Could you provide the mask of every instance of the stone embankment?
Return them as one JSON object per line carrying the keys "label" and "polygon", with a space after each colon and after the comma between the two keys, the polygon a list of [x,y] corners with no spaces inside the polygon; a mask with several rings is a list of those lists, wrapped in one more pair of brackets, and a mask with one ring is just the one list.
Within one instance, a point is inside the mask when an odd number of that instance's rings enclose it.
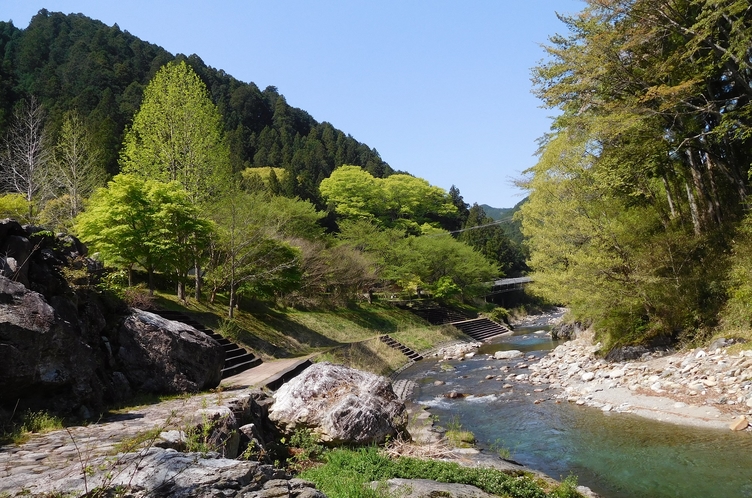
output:
{"label": "stone embankment", "polygon": [[567,400],[576,404],[597,407],[604,411],[630,412],[668,422],[718,428],[725,427],[735,430],[748,429],[748,419],[752,417],[752,350],[732,354],[722,347],[711,350],[698,349],[672,354],[661,352],[645,353],[637,360],[622,362],[609,362],[595,355],[601,344],[593,345],[590,341],[581,338],[560,345],[536,363],[527,362],[527,374],[511,373],[505,377],[506,382],[518,381],[533,384],[539,397],[536,402]]}

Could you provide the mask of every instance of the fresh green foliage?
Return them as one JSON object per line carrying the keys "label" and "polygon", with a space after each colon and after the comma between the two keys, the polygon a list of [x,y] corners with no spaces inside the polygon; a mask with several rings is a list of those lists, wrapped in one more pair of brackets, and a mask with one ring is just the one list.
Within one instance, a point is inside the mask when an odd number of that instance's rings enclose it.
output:
{"label": "fresh green foliage", "polygon": [[176,181],[186,189],[194,202],[215,198],[230,178],[229,150],[224,141],[221,116],[216,106],[211,102],[206,87],[186,61],[168,63],[158,71],[145,90],[142,103],[125,138],[121,159],[123,172],[165,182]]}
{"label": "fresh green foliage", "polygon": [[265,298],[280,293],[292,292],[298,286],[301,278],[300,259],[300,250],[286,241],[289,237],[318,238],[322,232],[316,223],[320,216],[309,202],[275,197],[264,194],[251,194],[236,190],[230,192],[216,203],[212,211],[212,217],[216,224],[217,232],[211,243],[211,255],[207,280],[212,290],[211,298],[212,303],[221,289],[229,289],[228,317],[232,318],[238,292],[257,298]]}
{"label": "fresh green foliage", "polygon": [[29,204],[25,197],[19,193],[8,193],[0,195],[0,219],[5,218],[12,218],[24,222],[29,222],[28,215],[30,209]]}
{"label": "fresh green foliage", "polygon": [[552,133],[541,140],[540,162],[528,172],[529,202],[522,206],[523,231],[529,239],[536,289],[546,298],[569,305],[578,319],[591,321],[608,345],[649,341],[658,336],[693,338],[715,324],[717,313],[724,301],[729,238],[747,206],[749,166],[752,162],[752,117],[748,103],[752,97],[749,73],[752,61],[748,47],[752,25],[747,15],[748,1],[720,0],[603,2],[591,0],[577,16],[561,17],[570,33],[550,38],[549,58],[533,71],[537,94],[547,106],[564,111],[555,119]]}
{"label": "fresh green foliage", "polygon": [[544,498],[548,497],[573,498],[580,496],[576,491],[576,482],[570,479],[553,489],[547,490],[544,484],[525,474],[508,474],[494,469],[474,467],[463,467],[453,462],[402,457],[392,460],[383,454],[375,447],[352,450],[340,449],[332,450],[325,454],[325,464],[301,473],[302,478],[313,481],[319,489],[332,498],[371,497],[384,496],[378,491],[370,489],[369,484],[373,481],[384,481],[391,478],[415,478],[435,480],[440,482],[469,484],[496,495],[514,498]]}
{"label": "fresh green foliage", "polygon": [[329,178],[322,181],[320,187],[321,193],[325,200],[333,206],[339,216],[351,219],[373,220],[381,226],[402,229],[414,234],[421,234],[421,225],[432,222],[437,218],[456,213],[457,209],[448,195],[443,189],[431,185],[425,180],[405,174],[395,174],[383,179],[376,178],[358,166],[345,165],[336,169]]}
{"label": "fresh green foliage", "polygon": [[96,191],[89,201],[87,209],[76,218],[75,229],[81,239],[92,246],[93,251],[99,252],[106,263],[123,268],[131,269],[134,264],[138,264],[150,273],[150,289],[154,289],[151,276],[155,270],[169,270],[174,272],[178,281],[179,290],[184,284],[195,257],[194,248],[204,246],[212,229],[211,224],[199,216],[197,209],[181,186],[175,182],[167,184],[151,180],[143,180],[130,175],[117,175],[107,186]]}
{"label": "fresh green foliage", "polygon": [[373,257],[383,279],[396,284],[407,293],[430,292],[445,298],[457,294],[458,289],[461,297],[470,297],[482,294],[485,290],[486,283],[498,276],[498,270],[481,255],[467,245],[440,231],[424,236],[405,236],[404,232],[394,228],[380,228],[376,225],[367,221],[351,221],[340,224],[341,231],[339,238],[343,244],[359,249]]}

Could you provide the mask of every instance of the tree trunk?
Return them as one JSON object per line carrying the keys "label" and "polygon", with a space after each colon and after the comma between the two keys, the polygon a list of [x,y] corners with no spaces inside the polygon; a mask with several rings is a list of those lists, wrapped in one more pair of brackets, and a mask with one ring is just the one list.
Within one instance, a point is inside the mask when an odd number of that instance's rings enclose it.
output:
{"label": "tree trunk", "polygon": [[149,267],[148,272],[148,279],[149,295],[152,296],[154,295],[154,280],[153,276],[154,272],[154,268],[153,267]]}
{"label": "tree trunk", "polygon": [[202,289],[202,284],[201,269],[198,261],[195,261],[194,267],[195,273],[195,289],[194,296],[197,302],[200,302]]}
{"label": "tree trunk", "polygon": [[177,286],[177,296],[182,302],[186,302],[185,286],[185,282],[184,279],[179,277],[179,278]]}
{"label": "tree trunk", "polygon": [[128,288],[133,287],[133,264],[130,264],[128,267]]}
{"label": "tree trunk", "polygon": [[688,182],[685,182],[685,187],[690,209],[691,216],[694,229],[695,235],[701,235],[702,229],[699,216],[699,212],[695,197],[692,191],[692,189]]}
{"label": "tree trunk", "polygon": [[708,174],[712,196],[712,201],[714,205],[715,221],[720,226],[722,222],[721,204],[719,198],[718,191],[714,177],[714,164],[709,154],[706,151],[703,156],[708,172]]}
{"label": "tree trunk", "polygon": [[229,301],[228,318],[230,319],[234,318],[235,295],[235,288],[234,284],[231,284],[230,287]]}

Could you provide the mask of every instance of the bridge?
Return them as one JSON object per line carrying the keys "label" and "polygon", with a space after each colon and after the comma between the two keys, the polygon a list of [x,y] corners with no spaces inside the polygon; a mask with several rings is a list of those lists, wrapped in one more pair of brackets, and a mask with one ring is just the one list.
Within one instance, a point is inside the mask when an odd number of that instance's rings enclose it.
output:
{"label": "bridge", "polygon": [[516,278],[510,278],[498,279],[493,282],[491,289],[486,295],[489,296],[521,290],[529,283],[533,281],[531,277],[518,277]]}

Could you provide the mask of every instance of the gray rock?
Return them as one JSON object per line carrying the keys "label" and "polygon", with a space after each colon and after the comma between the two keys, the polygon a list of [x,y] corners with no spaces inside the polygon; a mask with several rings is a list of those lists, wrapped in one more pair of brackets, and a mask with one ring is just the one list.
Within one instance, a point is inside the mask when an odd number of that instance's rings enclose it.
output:
{"label": "gray rock", "polygon": [[569,340],[577,339],[589,327],[579,322],[572,322],[570,323],[559,323],[552,326],[550,331],[552,339]]}
{"label": "gray rock", "polygon": [[402,498],[433,498],[437,497],[448,498],[491,498],[494,496],[485,492],[474,486],[463,484],[445,483],[424,479],[405,479],[395,478],[387,480],[385,484],[375,481],[370,484],[371,488],[378,491],[385,485],[391,496],[398,496]]}
{"label": "gray rock", "polygon": [[23,400],[22,406],[43,406],[49,410],[73,413],[85,405],[95,408],[102,407],[105,386],[96,375],[96,369],[102,366],[102,360],[97,349],[92,348],[80,334],[83,326],[75,316],[71,318],[72,322],[63,320],[41,294],[30,290],[20,282],[13,281],[4,276],[0,276],[0,375],[0,403],[14,403],[18,400]]}
{"label": "gray rock", "polygon": [[397,398],[392,389],[390,381],[386,378],[340,365],[334,365],[327,362],[314,364],[282,387],[274,395],[274,402],[268,416],[283,431],[289,433],[298,428],[308,428],[320,437],[322,441],[330,445],[382,443],[388,438],[405,433],[407,418],[404,403]]}
{"label": "gray rock", "polygon": [[496,351],[494,354],[494,358],[498,360],[507,359],[511,359],[523,356],[522,352],[518,350],[509,350],[505,351]]}
{"label": "gray rock", "polygon": [[168,320],[149,312],[134,309],[119,328],[118,341],[120,346],[115,355],[123,373],[134,390],[158,393],[171,393],[194,392],[216,387],[221,379],[221,372],[224,362],[224,351],[216,341],[205,334],[188,325]]}

